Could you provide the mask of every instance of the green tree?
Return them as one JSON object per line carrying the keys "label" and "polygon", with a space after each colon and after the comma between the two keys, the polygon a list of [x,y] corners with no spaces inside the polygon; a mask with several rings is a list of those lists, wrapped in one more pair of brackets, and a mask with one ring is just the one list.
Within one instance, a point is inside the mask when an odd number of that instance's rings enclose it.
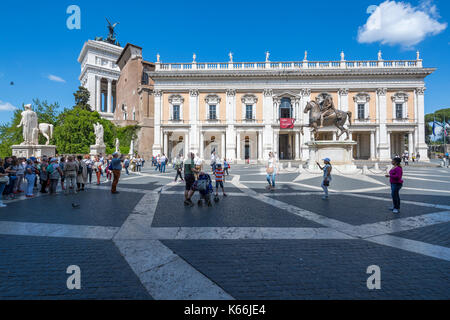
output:
{"label": "green tree", "polygon": [[137,138],[137,131],[141,128],[137,125],[129,125],[131,126],[119,127],[116,130],[117,138],[119,139],[120,143],[120,153],[124,154],[128,154],[130,150],[130,146],[131,140],[136,140]]}
{"label": "green tree", "polygon": [[[20,122],[21,118],[21,113],[23,110],[23,105],[22,108],[15,110],[11,121],[0,125],[0,157],[11,156],[12,153],[11,146],[23,143],[22,128],[17,128],[17,126]],[[32,105],[32,109],[36,112],[39,123],[47,123],[55,125],[57,124],[59,104],[57,103],[50,104],[46,101],[41,101],[38,99],[34,99]],[[39,140],[39,144],[44,144],[46,140],[41,134]]]}
{"label": "green tree", "polygon": [[79,86],[77,91],[73,94],[75,99],[75,104],[74,108],[79,108],[84,110],[91,111],[91,107],[89,104],[90,92],[84,87],[83,86]]}
{"label": "green tree", "polygon": [[104,131],[104,141],[107,147],[107,151],[114,147],[114,138],[116,135],[116,127],[109,121],[101,118],[98,112],[89,111],[81,108],[75,107],[74,109],[66,110],[60,114],[58,124],[54,131],[55,143],[57,147],[57,152],[62,154],[89,153],[91,145],[95,144],[94,123],[98,122],[103,125]]}
{"label": "green tree", "polygon": [[23,141],[22,130],[21,128],[17,128],[17,125],[20,123],[22,110],[15,110],[12,118],[9,123],[0,124],[0,157],[4,158],[4,157],[12,155],[12,151],[11,146],[19,144]]}

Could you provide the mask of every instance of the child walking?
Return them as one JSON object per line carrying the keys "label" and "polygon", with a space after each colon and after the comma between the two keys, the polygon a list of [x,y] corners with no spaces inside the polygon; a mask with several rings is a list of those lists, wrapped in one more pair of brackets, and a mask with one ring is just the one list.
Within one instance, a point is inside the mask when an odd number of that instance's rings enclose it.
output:
{"label": "child walking", "polygon": [[222,167],[221,163],[218,163],[214,173],[216,182],[216,196],[217,198],[218,194],[219,187],[221,187],[223,195],[224,196],[226,197],[227,196],[224,190],[224,183],[223,185],[224,179],[224,171],[222,168]]}

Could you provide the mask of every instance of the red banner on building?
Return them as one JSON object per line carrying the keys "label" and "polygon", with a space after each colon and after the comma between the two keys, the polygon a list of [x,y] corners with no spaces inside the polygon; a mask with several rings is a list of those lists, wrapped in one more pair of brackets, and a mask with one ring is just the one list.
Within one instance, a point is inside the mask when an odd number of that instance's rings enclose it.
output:
{"label": "red banner on building", "polygon": [[291,118],[280,118],[280,128],[283,129],[293,129],[294,127],[294,125],[295,119]]}

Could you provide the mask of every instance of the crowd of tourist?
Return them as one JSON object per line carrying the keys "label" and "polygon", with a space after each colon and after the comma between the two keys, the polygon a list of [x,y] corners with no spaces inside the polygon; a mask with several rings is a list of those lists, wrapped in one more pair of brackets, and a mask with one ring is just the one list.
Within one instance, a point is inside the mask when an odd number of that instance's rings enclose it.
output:
{"label": "crowd of tourist", "polygon": [[[33,157],[27,158],[11,156],[0,160],[0,207],[5,207],[3,200],[12,200],[17,196],[23,194],[28,198],[34,197],[37,193],[55,195],[59,184],[62,190],[66,194],[73,193],[75,194],[86,189],[87,185],[92,183],[92,178],[95,173],[96,184],[100,185],[102,181],[107,182],[112,181],[111,193],[118,193],[116,189],[122,167],[126,166],[122,163],[124,159],[120,158],[118,152],[112,155],[104,156],[102,155],[96,156],[92,159],[89,155],[65,156],[61,156],[51,157],[43,156],[39,158]],[[139,167],[143,167],[144,159],[138,160],[134,158],[131,160],[139,163]]]}
{"label": "crowd of tourist", "polygon": [[[2,199],[10,200],[23,193],[29,198],[34,197],[36,192],[47,193],[54,196],[59,184],[66,195],[72,193],[84,191],[87,185],[92,183],[92,177],[95,173],[97,186],[102,183],[102,176],[105,183],[112,181],[111,190],[113,194],[119,193],[117,186],[123,167],[129,176],[129,169],[135,172],[141,172],[145,162],[140,156],[134,157],[121,157],[117,152],[112,155],[105,156],[99,155],[92,158],[88,155],[49,157],[44,156],[40,158],[32,157],[28,159],[14,156],[0,159],[0,207],[6,207]],[[193,153],[189,153],[188,158],[185,162],[181,154],[171,161],[176,172],[175,183],[179,178],[186,183],[185,192],[185,205],[193,205],[191,198],[195,191],[199,192],[200,198],[197,204],[201,205],[203,201],[211,207],[211,196],[214,192],[211,176],[203,169],[203,159]],[[396,155],[392,161],[393,168],[386,175],[390,180],[393,205],[391,209],[393,213],[399,213],[400,207],[400,199],[399,192],[403,185],[401,162],[408,164],[409,154],[404,154],[400,156]],[[218,193],[221,188],[223,196],[227,196],[224,189],[225,176],[229,174],[230,165],[225,157],[222,161],[213,150],[210,163],[211,172],[215,179],[215,195],[214,200],[218,201]],[[275,184],[278,167],[276,155],[271,151],[266,166],[266,179],[268,183],[267,189],[271,191],[275,190]],[[324,166],[317,162],[318,167],[324,172],[321,186],[324,192],[323,199],[328,199],[328,188],[332,179],[331,175],[332,169],[330,158],[323,158]],[[168,158],[163,154],[152,157],[151,161],[153,166],[162,173],[165,173],[168,162]],[[420,159],[420,155],[413,155],[414,161]],[[182,174],[184,170],[184,179]]]}

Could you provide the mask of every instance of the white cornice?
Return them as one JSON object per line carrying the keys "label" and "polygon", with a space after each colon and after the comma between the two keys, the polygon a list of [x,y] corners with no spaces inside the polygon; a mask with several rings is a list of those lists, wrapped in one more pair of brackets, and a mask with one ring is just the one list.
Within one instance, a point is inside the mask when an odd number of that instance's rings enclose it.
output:
{"label": "white cornice", "polygon": [[88,49],[95,49],[112,54],[116,56],[117,54],[117,58],[119,57],[123,49],[122,47],[117,46],[101,41],[89,40],[85,42],[81,51],[78,58],[78,62],[81,63],[83,59],[83,58],[86,54]]}
{"label": "white cornice", "polygon": [[381,68],[375,69],[352,69],[308,70],[244,70],[238,71],[234,70],[208,71],[197,70],[169,71],[156,71],[148,72],[149,76],[154,80],[164,79],[185,78],[208,78],[212,79],[217,78],[309,78],[332,77],[346,77],[344,78],[365,76],[388,77],[400,76],[405,77],[420,77],[424,78],[436,70],[435,68],[411,68],[397,69]]}

